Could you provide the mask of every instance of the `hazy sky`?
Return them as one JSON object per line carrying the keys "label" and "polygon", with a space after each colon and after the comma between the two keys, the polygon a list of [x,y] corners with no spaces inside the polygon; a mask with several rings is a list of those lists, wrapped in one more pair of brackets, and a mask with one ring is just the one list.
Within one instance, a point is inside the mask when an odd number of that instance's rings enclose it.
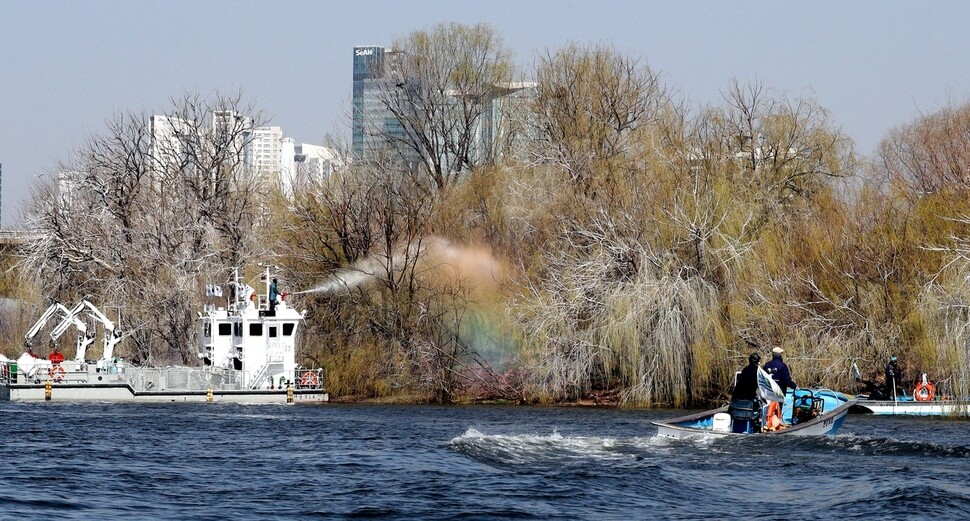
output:
{"label": "hazy sky", "polygon": [[620,51],[643,56],[671,87],[694,104],[717,102],[732,78],[760,83],[791,96],[811,96],[826,107],[862,153],[869,154],[888,130],[948,103],[968,100],[970,81],[967,53],[970,48],[970,2],[706,2],[478,0],[342,1],[82,1],[0,0],[0,162],[2,166],[2,227],[18,227],[21,208],[37,175],[50,171],[90,136],[104,131],[104,122],[117,112],[162,112],[181,94],[242,91],[298,142],[320,143],[327,132],[349,133],[343,122],[351,94],[353,45],[388,45],[396,38],[439,22],[488,23],[500,32],[522,66],[531,65],[536,53],[572,42],[613,44]]}

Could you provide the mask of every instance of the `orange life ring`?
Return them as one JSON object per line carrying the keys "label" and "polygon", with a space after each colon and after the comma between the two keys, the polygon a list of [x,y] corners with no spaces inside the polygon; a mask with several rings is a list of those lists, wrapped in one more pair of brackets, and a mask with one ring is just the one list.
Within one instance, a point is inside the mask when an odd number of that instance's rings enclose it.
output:
{"label": "orange life ring", "polygon": [[60,364],[56,364],[51,367],[49,371],[49,375],[52,381],[57,382],[61,382],[66,374],[65,370]]}
{"label": "orange life ring", "polygon": [[776,402],[769,402],[765,420],[766,429],[770,431],[778,429],[782,424],[780,403]]}
{"label": "orange life ring", "polygon": [[934,399],[935,393],[935,387],[933,383],[929,382],[925,384],[921,383],[917,385],[914,391],[914,396],[915,400],[920,401],[930,401]]}
{"label": "orange life ring", "polygon": [[300,381],[301,386],[313,388],[317,386],[319,382],[319,379],[315,372],[308,371],[303,374]]}

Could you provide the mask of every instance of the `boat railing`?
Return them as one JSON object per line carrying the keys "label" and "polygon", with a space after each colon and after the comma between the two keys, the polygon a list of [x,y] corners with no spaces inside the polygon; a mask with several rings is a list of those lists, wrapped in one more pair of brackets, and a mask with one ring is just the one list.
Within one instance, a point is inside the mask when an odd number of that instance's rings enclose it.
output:
{"label": "boat railing", "polygon": [[813,391],[816,396],[827,395],[833,398],[838,399],[848,399],[847,395],[843,393],[826,388],[814,388]]}
{"label": "boat railing", "polygon": [[0,384],[5,385],[16,382],[17,365],[16,361],[4,361],[0,363]]}
{"label": "boat railing", "polygon": [[797,392],[808,392],[813,397],[822,399],[822,414],[830,413],[853,398],[843,393],[822,387],[823,388],[814,388],[798,389]]}
{"label": "boat railing", "polygon": [[210,367],[200,368],[175,366],[158,368],[136,367],[126,367],[126,375],[128,383],[137,391],[204,391],[209,389],[238,390],[243,388],[244,378],[242,371]]}
{"label": "boat railing", "polygon": [[314,389],[323,389],[323,373],[322,369],[310,369],[298,368],[295,372],[295,381],[294,383],[297,388]]}

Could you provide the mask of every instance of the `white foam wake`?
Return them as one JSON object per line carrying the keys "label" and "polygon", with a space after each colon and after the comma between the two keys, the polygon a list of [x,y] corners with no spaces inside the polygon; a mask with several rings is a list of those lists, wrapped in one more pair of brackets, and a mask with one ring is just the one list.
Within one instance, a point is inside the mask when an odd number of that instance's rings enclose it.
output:
{"label": "white foam wake", "polygon": [[570,459],[625,460],[636,457],[628,451],[617,450],[617,446],[628,443],[609,437],[564,436],[555,430],[549,434],[484,434],[475,428],[469,428],[463,434],[452,439],[449,444],[454,449],[480,459],[491,460],[509,464],[528,464],[543,461]]}

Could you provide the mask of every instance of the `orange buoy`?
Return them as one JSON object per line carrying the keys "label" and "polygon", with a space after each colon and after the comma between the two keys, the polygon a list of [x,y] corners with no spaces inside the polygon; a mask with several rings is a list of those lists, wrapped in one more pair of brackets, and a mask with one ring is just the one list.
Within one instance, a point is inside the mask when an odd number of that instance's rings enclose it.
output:
{"label": "orange buoy", "polygon": [[920,401],[930,401],[934,399],[935,393],[935,388],[934,383],[928,382],[926,383],[921,383],[916,386],[914,393],[915,400]]}

